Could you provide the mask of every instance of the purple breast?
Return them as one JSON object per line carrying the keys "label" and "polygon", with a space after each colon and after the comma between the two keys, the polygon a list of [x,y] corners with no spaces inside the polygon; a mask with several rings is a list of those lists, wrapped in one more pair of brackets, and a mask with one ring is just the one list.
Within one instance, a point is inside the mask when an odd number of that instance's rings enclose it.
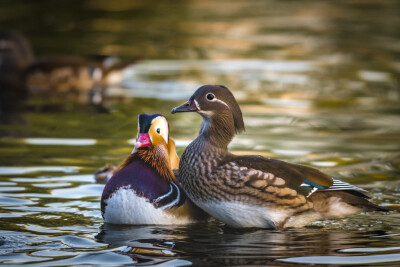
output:
{"label": "purple breast", "polygon": [[170,184],[161,177],[150,167],[145,164],[140,160],[135,160],[128,165],[122,169],[116,172],[113,176],[107,183],[103,191],[101,202],[101,209],[104,213],[106,203],[105,202],[115,191],[122,187],[129,187],[136,192],[136,194],[145,198],[149,199],[150,202],[162,195],[166,194],[170,189]]}

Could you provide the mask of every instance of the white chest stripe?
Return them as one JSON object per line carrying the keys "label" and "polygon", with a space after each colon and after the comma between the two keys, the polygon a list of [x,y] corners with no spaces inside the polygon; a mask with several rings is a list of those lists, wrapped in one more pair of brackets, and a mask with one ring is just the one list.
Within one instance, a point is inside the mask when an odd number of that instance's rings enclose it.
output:
{"label": "white chest stripe", "polygon": [[119,189],[111,195],[109,199],[105,200],[106,204],[104,215],[104,222],[116,224],[187,224],[193,221],[187,217],[178,217],[173,214],[166,212],[162,208],[157,208],[145,198],[138,196],[135,191],[128,187],[124,187]]}
{"label": "white chest stripe", "polygon": [[165,198],[169,196],[173,193],[173,189],[172,185],[170,185],[170,189],[169,192],[161,196],[154,200],[154,202],[158,202]]}
{"label": "white chest stripe", "polygon": [[179,203],[180,197],[180,190],[176,184],[175,183],[171,183],[171,187],[174,186],[177,191],[177,197],[170,203],[169,204],[162,207],[160,208],[162,209],[166,209],[174,206]]}

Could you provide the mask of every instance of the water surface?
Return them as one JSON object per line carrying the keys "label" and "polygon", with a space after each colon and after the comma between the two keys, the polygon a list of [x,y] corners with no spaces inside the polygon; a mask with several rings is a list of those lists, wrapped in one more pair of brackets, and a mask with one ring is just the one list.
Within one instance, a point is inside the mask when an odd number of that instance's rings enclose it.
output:
{"label": "water surface", "polygon": [[[141,61],[125,70],[120,85],[109,88],[106,108],[100,111],[92,106],[60,100],[31,98],[15,123],[0,125],[0,263],[46,266],[85,265],[156,265],[165,266],[204,265],[252,265],[291,266],[308,264],[361,265],[365,264],[398,266],[400,259],[400,104],[399,76],[400,72],[400,5],[395,1],[218,1],[177,1],[173,3],[148,3],[144,1],[59,1],[18,1],[0,2],[0,22],[2,27],[17,29],[29,38],[37,55],[52,55],[117,54],[124,57],[141,57]],[[316,167],[338,178],[369,190],[372,202],[394,209],[389,213],[366,213],[339,220],[316,222],[305,228],[280,231],[252,229],[244,231],[232,229],[216,221],[185,226],[115,226],[102,224],[99,201],[104,184],[94,182],[93,171],[107,163],[119,164],[131,151],[137,125],[137,115],[144,112],[165,114],[170,122],[172,135],[177,141],[179,155],[197,134],[202,119],[196,114],[170,114],[171,108],[184,102],[199,85],[206,84],[225,84],[232,89],[242,108],[247,131],[236,137],[229,148],[237,154],[256,154]]]}

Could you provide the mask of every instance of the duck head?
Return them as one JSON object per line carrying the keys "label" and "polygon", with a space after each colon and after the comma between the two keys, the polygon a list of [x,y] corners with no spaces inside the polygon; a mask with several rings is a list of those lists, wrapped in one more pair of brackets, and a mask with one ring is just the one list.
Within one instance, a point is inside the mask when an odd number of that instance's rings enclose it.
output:
{"label": "duck head", "polygon": [[167,157],[171,169],[178,169],[179,165],[179,159],[176,152],[175,148],[175,144],[174,140],[170,137],[170,133],[169,124],[166,118],[159,114],[147,114],[143,113],[138,116],[138,133],[137,133],[135,146],[132,154],[140,150],[146,150],[150,152],[156,153],[161,156],[163,153]]}
{"label": "duck head", "polygon": [[130,156],[125,159],[118,169],[121,169],[130,164],[134,160],[139,158],[156,170],[162,177],[169,181],[177,182],[173,172],[174,169],[178,169],[179,165],[179,158],[176,152],[174,140],[170,137],[169,125],[167,119],[163,116],[159,114],[143,114],[138,115],[138,133],[137,133],[135,146]]}
{"label": "duck head", "polygon": [[221,85],[205,85],[196,90],[196,91],[189,99],[187,102],[182,105],[172,109],[172,113],[185,112],[196,112],[203,117],[203,121],[200,134],[206,137],[213,145],[220,146],[227,146],[235,134],[245,130],[242,113],[239,106],[230,90],[226,87]]}
{"label": "duck head", "polygon": [[133,152],[135,152],[139,149],[148,149],[152,146],[162,146],[166,148],[169,142],[169,127],[168,122],[165,117],[159,114],[147,114],[143,113],[138,116],[138,132],[136,138],[136,142],[135,147]]}

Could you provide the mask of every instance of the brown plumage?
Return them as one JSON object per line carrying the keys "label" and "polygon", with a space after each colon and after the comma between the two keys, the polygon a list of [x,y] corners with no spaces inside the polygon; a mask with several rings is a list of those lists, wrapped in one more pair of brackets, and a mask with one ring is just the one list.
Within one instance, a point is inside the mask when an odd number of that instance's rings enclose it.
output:
{"label": "brown plumage", "polygon": [[[118,168],[118,170],[122,169],[128,165],[133,161],[138,159],[143,160],[147,164],[151,166],[162,178],[169,182],[173,182],[177,184],[179,183],[175,176],[170,166],[171,166],[169,159],[161,149],[156,148],[151,150],[145,149],[139,150],[130,155],[122,162]],[[173,146],[174,150],[175,148],[174,144]]]}
{"label": "brown plumage", "polygon": [[242,115],[240,108],[231,92],[225,86],[207,85],[199,88],[186,103],[173,109],[171,113],[182,112],[196,112],[204,118],[199,135],[186,149],[181,158],[180,167],[181,186],[192,200],[200,207],[216,218],[234,227],[254,227],[273,228],[296,227],[303,226],[315,220],[338,218],[358,213],[364,210],[386,210],[367,200],[367,196],[361,192],[365,190],[333,178],[313,168],[258,156],[237,156],[229,152],[227,147],[235,135],[245,129]]}

